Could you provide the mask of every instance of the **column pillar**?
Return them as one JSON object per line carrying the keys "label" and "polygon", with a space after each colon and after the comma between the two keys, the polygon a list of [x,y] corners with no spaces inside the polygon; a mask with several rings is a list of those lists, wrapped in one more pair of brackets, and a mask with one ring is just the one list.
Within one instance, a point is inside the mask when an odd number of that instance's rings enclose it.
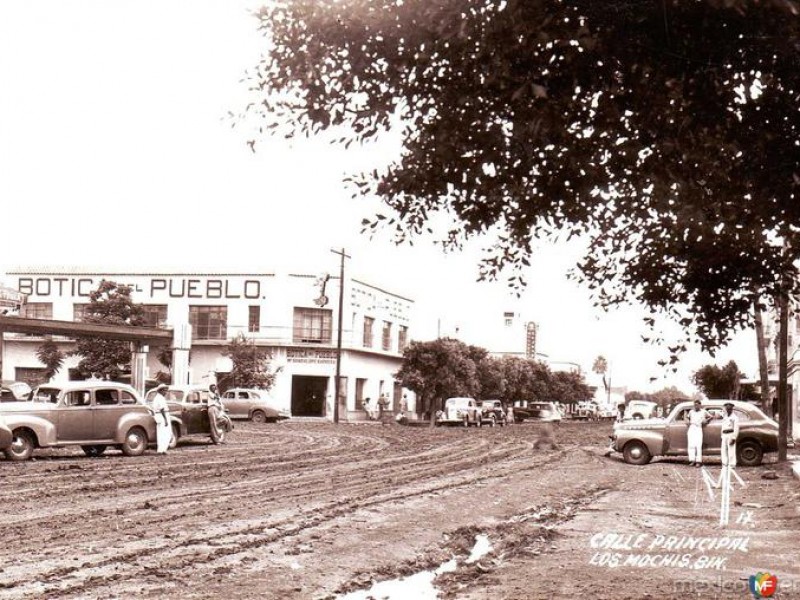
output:
{"label": "column pillar", "polygon": [[143,398],[145,392],[145,386],[147,371],[147,359],[149,347],[139,342],[132,342],[131,384]]}
{"label": "column pillar", "polygon": [[173,342],[172,347],[173,351],[172,368],[172,384],[177,385],[184,385],[189,383],[189,359],[191,347],[192,331],[191,325],[187,323],[183,323],[174,326],[173,333]]}

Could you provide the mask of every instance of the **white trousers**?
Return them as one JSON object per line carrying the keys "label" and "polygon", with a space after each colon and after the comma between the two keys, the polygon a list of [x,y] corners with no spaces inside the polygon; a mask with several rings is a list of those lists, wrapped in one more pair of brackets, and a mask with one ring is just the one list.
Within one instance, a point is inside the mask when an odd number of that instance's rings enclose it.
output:
{"label": "white trousers", "polygon": [[689,461],[695,463],[702,463],[703,428],[699,425],[690,425],[688,429],[687,437]]}
{"label": "white trousers", "polygon": [[160,453],[166,453],[171,437],[171,429],[168,418],[166,419],[160,414],[156,416],[157,451]]}
{"label": "white trousers", "polygon": [[722,434],[721,439],[721,457],[722,465],[729,465],[735,468],[736,464],[736,444],[735,442],[736,438],[731,434]]}

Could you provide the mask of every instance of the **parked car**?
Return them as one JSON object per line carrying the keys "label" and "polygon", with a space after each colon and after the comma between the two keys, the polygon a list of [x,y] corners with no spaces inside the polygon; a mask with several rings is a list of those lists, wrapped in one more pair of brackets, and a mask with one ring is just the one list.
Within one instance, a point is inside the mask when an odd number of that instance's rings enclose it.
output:
{"label": "parked car", "polygon": [[465,397],[456,397],[447,399],[444,406],[444,410],[436,412],[436,425],[453,424],[462,424],[465,426],[474,425],[478,427],[482,426],[482,416],[481,409],[478,405],[476,399]]}
{"label": "parked car", "polygon": [[480,407],[482,415],[482,419],[483,423],[492,426],[498,425],[503,426],[507,424],[507,414],[502,402],[499,400],[485,400],[480,402]]}
{"label": "parked car", "polygon": [[269,398],[266,390],[235,388],[226,391],[221,398],[223,405],[232,418],[248,419],[257,423],[275,422],[290,418],[290,413],[284,409],[277,408]]}
{"label": "parked car", "polygon": [[649,419],[656,416],[657,403],[643,400],[633,400],[628,402],[625,413],[625,419]]}
{"label": "parked car", "polygon": [[515,423],[520,423],[528,419],[543,422],[559,422],[563,419],[561,413],[553,402],[547,402],[520,400],[516,400],[513,404],[513,415]]}
{"label": "parked car", "polygon": [[0,415],[0,451],[4,451],[3,452],[11,446],[13,439],[13,434],[6,424],[1,414]]}
{"label": "parked car", "polygon": [[[227,430],[212,432],[208,415],[208,407],[209,393],[208,389],[201,386],[185,385],[183,386],[169,386],[164,394],[167,400],[172,428],[172,436],[169,447],[174,449],[181,438],[194,435],[209,436],[214,444],[224,443]],[[146,403],[151,404],[157,390],[152,390],[146,394]]]}
{"label": "parked car", "polygon": [[39,386],[33,393],[30,401],[0,403],[0,415],[13,435],[13,440],[4,452],[9,460],[22,461],[30,458],[36,449],[79,445],[88,456],[100,456],[110,446],[119,447],[125,455],[134,456],[143,454],[149,442],[155,441],[155,421],[147,407],[134,389],[127,385],[104,381],[75,381],[62,384],[51,384]]}
{"label": "parked car", "polygon": [[0,384],[0,402],[19,401],[24,401],[29,400],[32,389],[28,383],[18,381],[3,380]]}
{"label": "parked car", "polygon": [[[638,419],[615,424],[612,440],[612,449],[623,454],[624,460],[630,464],[645,465],[655,456],[688,456],[687,434],[688,430],[688,411],[693,408],[693,402],[687,401],[677,405],[666,418]],[[761,465],[764,453],[778,451],[778,424],[768,417],[756,406],[747,402],[733,401],[735,412],[740,420],[740,431],[737,440],[737,463],[746,466]],[[720,455],[721,423],[724,404],[730,400],[705,400],[702,406],[715,417],[703,430],[703,456]]]}
{"label": "parked car", "polygon": [[577,403],[575,410],[572,414],[572,419],[583,420],[598,420],[600,413],[599,405],[593,401],[582,401]]}

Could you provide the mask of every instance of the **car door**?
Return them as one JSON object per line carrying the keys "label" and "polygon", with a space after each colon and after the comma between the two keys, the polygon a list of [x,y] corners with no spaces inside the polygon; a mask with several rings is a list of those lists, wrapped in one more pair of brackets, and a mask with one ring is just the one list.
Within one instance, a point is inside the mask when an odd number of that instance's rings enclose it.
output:
{"label": "car door", "polygon": [[238,415],[244,417],[249,417],[249,410],[252,404],[251,396],[249,392],[245,391],[237,391],[237,405]]}
{"label": "car door", "polygon": [[182,407],[183,415],[183,420],[189,434],[206,432],[208,428],[207,406],[202,405],[199,392],[195,391],[190,391],[185,395]]}
{"label": "car door", "polygon": [[677,455],[688,454],[688,429],[689,425],[688,416],[688,409],[684,409],[675,414],[673,419],[667,422],[664,437],[666,454]]}
{"label": "car door", "polygon": [[240,404],[236,397],[236,391],[227,391],[222,395],[221,400],[222,403],[225,408],[232,417],[241,417],[241,409]]}
{"label": "car door", "polygon": [[721,442],[722,416],[723,409],[719,408],[708,408],[707,411],[711,414],[713,418],[703,429],[703,453],[711,455],[719,455]]}
{"label": "car door", "polygon": [[56,435],[58,443],[91,440],[93,435],[93,424],[92,395],[90,389],[80,389],[66,392],[57,408],[57,430]]}
{"label": "car door", "polygon": [[92,410],[94,427],[93,438],[98,441],[114,441],[117,430],[117,425],[123,413],[129,410],[121,404],[120,392],[116,389],[106,388],[99,388],[94,390],[94,402]]}

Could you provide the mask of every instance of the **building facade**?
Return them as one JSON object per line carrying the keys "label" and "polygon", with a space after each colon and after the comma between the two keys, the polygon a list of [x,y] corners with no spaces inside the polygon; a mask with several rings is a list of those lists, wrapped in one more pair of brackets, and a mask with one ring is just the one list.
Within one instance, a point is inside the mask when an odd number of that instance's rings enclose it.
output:
{"label": "building facade", "polygon": [[[133,299],[144,306],[147,325],[177,329],[192,325],[187,383],[206,385],[220,380],[236,385],[225,378],[232,366],[223,352],[231,339],[240,335],[271,355],[271,369],[277,374],[270,394],[276,403],[296,416],[332,417],[335,367],[337,352],[339,279],[335,277],[285,273],[173,273],[101,272],[73,269],[20,269],[7,272],[6,282],[28,297],[21,316],[62,320],[81,320],[89,295],[104,279],[131,286]],[[351,420],[363,415],[364,400],[386,397],[390,409],[399,407],[401,396],[406,393],[410,411],[414,411],[414,395],[397,384],[393,375],[400,367],[402,350],[410,340],[410,317],[413,300],[355,279],[346,279],[344,283],[339,417]],[[44,368],[35,354],[43,338],[6,333],[2,378],[36,382]],[[169,369],[158,360],[156,351],[148,353],[147,368],[150,378]],[[65,380],[80,358],[71,356],[54,379]],[[53,339],[67,352],[75,343],[62,337]]]}

